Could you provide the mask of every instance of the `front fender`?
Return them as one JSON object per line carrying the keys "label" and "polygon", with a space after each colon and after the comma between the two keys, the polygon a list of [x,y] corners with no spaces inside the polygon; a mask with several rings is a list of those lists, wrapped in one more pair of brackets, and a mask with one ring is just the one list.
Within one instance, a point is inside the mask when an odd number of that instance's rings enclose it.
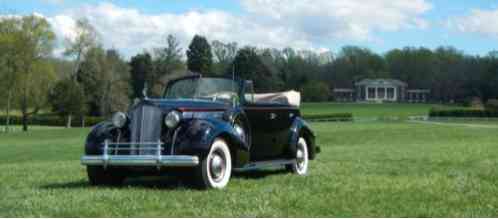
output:
{"label": "front fender", "polygon": [[314,159],[319,150],[315,144],[315,135],[308,123],[300,117],[296,117],[293,122],[290,130],[291,132],[289,142],[290,147],[292,152],[296,152],[297,143],[300,136],[304,137],[308,146],[309,155],[309,159]]}
{"label": "front fender", "polygon": [[223,137],[227,142],[232,152],[240,151],[249,153],[249,145],[237,134],[230,123],[222,120],[210,118],[204,119],[192,119],[181,124],[180,129],[175,144],[175,151],[181,154],[196,155],[203,156],[207,155],[214,140],[218,137]]}
{"label": "front fender", "polygon": [[113,138],[113,134],[112,132],[117,128],[109,121],[103,121],[94,126],[91,131],[88,135],[85,144],[85,154],[88,155],[98,155],[103,153],[100,149],[102,143],[106,139],[111,139]]}

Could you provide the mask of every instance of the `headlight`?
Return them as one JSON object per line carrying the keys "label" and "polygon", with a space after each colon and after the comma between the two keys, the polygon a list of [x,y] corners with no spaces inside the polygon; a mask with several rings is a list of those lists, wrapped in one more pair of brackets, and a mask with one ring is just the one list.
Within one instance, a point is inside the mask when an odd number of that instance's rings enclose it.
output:
{"label": "headlight", "polygon": [[122,112],[115,112],[112,117],[112,121],[113,125],[119,128],[122,128],[125,124],[127,120],[126,115]]}
{"label": "headlight", "polygon": [[169,112],[166,116],[164,120],[165,125],[169,128],[173,128],[177,126],[181,119],[181,113],[177,111],[173,110],[174,111]]}

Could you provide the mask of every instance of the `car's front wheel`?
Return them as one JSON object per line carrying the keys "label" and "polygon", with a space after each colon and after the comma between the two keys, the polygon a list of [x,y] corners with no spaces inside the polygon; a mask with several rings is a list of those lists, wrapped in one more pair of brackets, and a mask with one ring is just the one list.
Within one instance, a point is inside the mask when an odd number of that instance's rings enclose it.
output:
{"label": "car's front wheel", "polygon": [[105,169],[101,166],[87,166],[87,172],[90,184],[92,185],[101,186],[99,185],[108,186],[117,186],[122,184],[125,178],[126,177],[119,173],[109,169]]}
{"label": "car's front wheel", "polygon": [[225,187],[228,183],[230,179],[232,170],[232,162],[229,148],[225,141],[219,138],[214,141],[208,154],[208,155],[203,158],[201,162],[197,168],[197,184],[204,188],[208,188],[221,189]]}
{"label": "car's front wheel", "polygon": [[298,175],[306,175],[308,171],[308,166],[309,160],[308,149],[306,141],[303,137],[300,137],[297,143],[295,159],[296,159],[295,163],[292,164],[288,166],[288,170],[289,169],[294,173]]}

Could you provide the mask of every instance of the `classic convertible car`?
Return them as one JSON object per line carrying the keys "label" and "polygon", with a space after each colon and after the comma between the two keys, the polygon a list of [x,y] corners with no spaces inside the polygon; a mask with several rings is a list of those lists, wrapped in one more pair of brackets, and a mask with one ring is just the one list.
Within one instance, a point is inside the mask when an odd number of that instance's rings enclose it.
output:
{"label": "classic convertible car", "polygon": [[204,188],[225,188],[233,171],[240,171],[272,166],[281,166],[298,175],[305,175],[308,170],[308,161],[314,159],[320,148],[315,145],[315,135],[309,126],[300,116],[299,106],[300,96],[296,91],[268,94],[254,94],[251,81],[220,78],[206,78],[199,75],[195,75],[177,79],[169,82],[162,97],[158,99],[144,98],[131,106],[127,113],[116,112],[111,119],[94,126],[87,138],[85,146],[85,154],[81,159],[81,163],[86,166],[90,183],[94,185],[120,185],[127,176],[135,175],[172,173],[180,171],[192,176],[196,184]]}

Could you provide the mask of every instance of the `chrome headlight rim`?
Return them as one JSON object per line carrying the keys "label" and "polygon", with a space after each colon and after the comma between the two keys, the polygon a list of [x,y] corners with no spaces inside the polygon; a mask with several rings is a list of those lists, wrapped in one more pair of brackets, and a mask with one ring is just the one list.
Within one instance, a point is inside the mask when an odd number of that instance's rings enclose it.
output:
{"label": "chrome headlight rim", "polygon": [[182,113],[176,110],[171,110],[164,118],[164,124],[169,128],[173,128],[177,127],[180,122],[182,118]]}
{"label": "chrome headlight rim", "polygon": [[125,113],[121,112],[117,112],[115,113],[114,113],[111,120],[113,125],[118,128],[120,128],[124,127],[127,121],[127,117]]}

